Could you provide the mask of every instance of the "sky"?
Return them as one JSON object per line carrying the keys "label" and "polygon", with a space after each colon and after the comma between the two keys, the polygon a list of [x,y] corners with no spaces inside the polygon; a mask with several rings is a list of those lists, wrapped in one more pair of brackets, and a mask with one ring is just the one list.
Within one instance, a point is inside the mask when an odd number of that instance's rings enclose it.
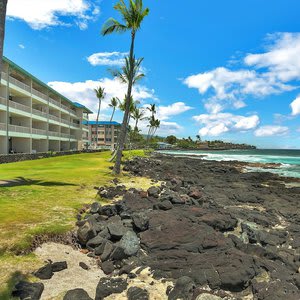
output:
{"label": "sky", "polygon": [[[187,1],[171,0],[144,0],[144,4],[150,11],[136,37],[136,57],[144,59],[141,71],[147,76],[134,87],[133,95],[143,109],[154,102],[157,107],[157,116],[162,122],[157,134],[163,136],[174,134],[179,137],[184,137],[200,135],[203,140],[221,140],[255,145],[260,148],[300,148],[300,0],[213,0],[207,1],[191,0]],[[96,113],[98,103],[93,89],[99,86],[105,87],[106,95],[102,105],[100,120],[109,120],[112,112],[109,104],[112,97],[124,98],[126,87],[110,74],[110,70],[120,68],[129,50],[130,33],[102,36],[100,32],[103,24],[110,16],[122,21],[113,6],[117,1],[101,0],[8,0],[4,55],[70,99],[82,103]],[[114,119],[122,122],[122,113],[117,111]],[[147,121],[140,124],[143,132],[147,132]]]}

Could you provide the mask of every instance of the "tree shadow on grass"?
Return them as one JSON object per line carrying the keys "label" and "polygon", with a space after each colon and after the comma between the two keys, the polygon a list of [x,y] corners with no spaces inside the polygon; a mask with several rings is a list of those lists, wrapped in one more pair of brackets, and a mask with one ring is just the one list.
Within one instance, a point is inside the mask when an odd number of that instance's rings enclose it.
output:
{"label": "tree shadow on grass", "polygon": [[12,180],[2,181],[0,179],[0,187],[7,187],[26,186],[36,185],[43,186],[77,186],[76,184],[63,182],[47,181],[37,180],[21,177],[17,177],[17,178]]}
{"label": "tree shadow on grass", "polygon": [[19,299],[12,296],[12,291],[13,291],[15,286],[20,280],[24,280],[25,278],[25,277],[21,272],[17,271],[10,276],[10,277],[6,283],[6,287],[0,291],[0,299],[2,300],[6,300]]}

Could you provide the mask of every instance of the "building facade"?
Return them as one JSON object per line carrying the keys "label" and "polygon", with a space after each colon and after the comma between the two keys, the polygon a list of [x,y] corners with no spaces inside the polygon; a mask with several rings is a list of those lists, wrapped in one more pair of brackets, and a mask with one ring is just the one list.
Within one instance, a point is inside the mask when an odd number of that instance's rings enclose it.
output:
{"label": "building facade", "polygon": [[47,85],[8,59],[4,57],[1,76],[0,95],[0,154],[19,153],[32,153],[54,151],[81,150],[88,141],[89,128],[83,123],[88,121],[88,115],[92,112],[84,106],[76,102],[71,101],[51,88]]}
{"label": "building facade", "polygon": [[[84,122],[84,124],[88,125],[89,131],[89,147],[92,148],[115,148],[121,126],[121,124],[117,122],[102,121],[98,121],[98,123],[95,121],[87,121],[89,122]],[[97,127],[98,125],[98,140],[97,137],[97,133],[96,135]]]}

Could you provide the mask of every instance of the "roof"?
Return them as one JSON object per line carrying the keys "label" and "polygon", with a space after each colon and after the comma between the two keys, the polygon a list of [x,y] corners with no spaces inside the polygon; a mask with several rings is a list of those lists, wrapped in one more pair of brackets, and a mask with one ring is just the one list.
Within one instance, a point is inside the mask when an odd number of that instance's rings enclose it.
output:
{"label": "roof", "polygon": [[84,121],[83,124],[88,125],[110,125],[121,126],[121,124],[115,121],[109,122],[111,121],[98,121],[98,124],[97,121]]}
{"label": "roof", "polygon": [[[21,67],[9,59],[7,57],[3,56],[3,60],[9,64],[12,68],[17,70],[26,75],[39,84],[49,90],[54,94],[60,97],[64,100],[68,102],[72,105],[78,108],[83,108],[86,112],[91,113],[93,112],[91,111],[83,105],[80,104],[76,102],[74,102],[64,96],[55,90],[45,83],[40,80],[36,77]],[[81,106],[76,106],[79,105]]]}

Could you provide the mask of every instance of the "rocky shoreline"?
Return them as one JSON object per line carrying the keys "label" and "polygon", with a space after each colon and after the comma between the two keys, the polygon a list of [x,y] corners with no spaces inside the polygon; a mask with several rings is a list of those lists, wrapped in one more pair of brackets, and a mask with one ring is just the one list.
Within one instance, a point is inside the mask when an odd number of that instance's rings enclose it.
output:
{"label": "rocky shoreline", "polygon": [[[152,179],[154,185],[147,190],[127,189],[115,179],[110,187],[98,187],[98,194],[112,203],[102,206],[96,201],[89,209],[82,209],[78,217],[78,241],[86,254],[93,258],[106,275],[100,279],[95,289],[95,299],[151,299],[217,300],[221,299],[296,300],[300,299],[300,187],[286,188],[284,179],[274,174],[263,172],[242,173],[242,163],[205,161],[198,159],[168,156],[158,154],[151,158],[136,158],[126,163],[123,169],[135,176],[145,176]],[[94,299],[85,290],[69,290],[63,299]],[[40,278],[45,270],[51,275],[59,267],[51,262],[42,269],[37,271],[35,275]],[[150,274],[144,282],[138,277],[150,268]],[[22,289],[16,289],[15,294],[20,296]],[[39,285],[39,293],[42,294],[43,288]],[[157,293],[156,285],[158,285],[161,293]]]}

